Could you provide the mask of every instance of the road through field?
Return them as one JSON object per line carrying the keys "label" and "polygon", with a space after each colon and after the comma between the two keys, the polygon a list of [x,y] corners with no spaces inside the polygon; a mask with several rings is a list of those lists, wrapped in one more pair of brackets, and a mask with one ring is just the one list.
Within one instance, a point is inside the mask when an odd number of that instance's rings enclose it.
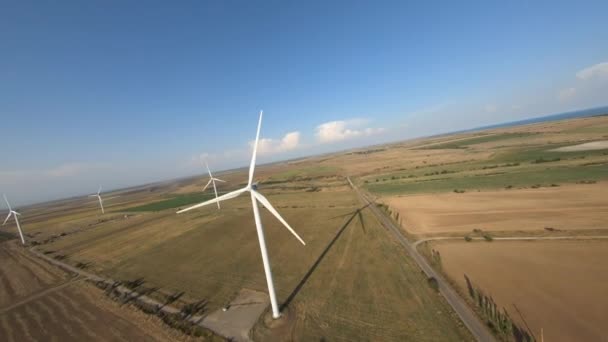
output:
{"label": "road through field", "polygon": [[399,228],[381,211],[376,207],[372,201],[355,186],[349,178],[347,178],[351,186],[358,195],[364,204],[369,204],[370,209],[386,229],[393,233],[397,239],[428,277],[433,277],[438,281],[440,293],[441,293],[473,335],[479,341],[494,341],[496,340],[486,326],[469,307],[466,303],[442,276],[429,265],[422,255],[418,253],[414,245],[404,236]]}

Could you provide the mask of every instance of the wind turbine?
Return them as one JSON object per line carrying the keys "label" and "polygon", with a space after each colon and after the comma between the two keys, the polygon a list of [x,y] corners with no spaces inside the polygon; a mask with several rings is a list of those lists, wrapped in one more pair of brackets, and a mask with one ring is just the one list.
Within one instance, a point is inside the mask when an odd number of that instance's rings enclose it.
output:
{"label": "wind turbine", "polygon": [[4,219],[3,227],[7,222],[11,216],[11,215],[14,217],[20,236],[22,244],[25,245],[25,242],[21,228],[19,223],[18,216],[21,216],[21,214],[13,210],[12,209],[9,202],[8,201],[6,195],[3,194],[4,199],[8,207],[9,213],[5,220]]}
{"label": "wind turbine", "polygon": [[259,138],[263,112],[260,111],[258,126],[249,172],[248,184],[243,188],[223,195],[211,200],[206,201],[188,208],[178,211],[178,214],[204,206],[225,200],[234,198],[246,192],[250,193],[252,204],[255,223],[261,252],[273,315],[275,319],[280,317],[273,281],[270,263],[267,251],[263,228],[259,212],[258,201],[272,213],[304,246],[305,242],[301,238],[280,215],[265,197],[257,191],[257,184],[252,183],[254,175],[257,149]]}
{"label": "wind turbine", "polygon": [[[210,178],[208,182],[205,186],[202,191],[204,192],[210,184],[212,184],[215,193],[215,197],[217,200],[218,196],[217,189],[216,190],[216,185],[215,181],[224,182],[226,181],[213,177],[206,160],[204,160],[204,163],[207,169]],[[218,200],[217,203],[218,211],[220,208],[220,204]]]}
{"label": "wind turbine", "polygon": [[97,194],[91,195],[88,196],[91,197],[97,197],[99,202],[99,204],[101,208],[102,214],[106,214],[105,213],[103,205],[103,201],[101,196],[100,193],[102,189],[101,185],[100,184]]}

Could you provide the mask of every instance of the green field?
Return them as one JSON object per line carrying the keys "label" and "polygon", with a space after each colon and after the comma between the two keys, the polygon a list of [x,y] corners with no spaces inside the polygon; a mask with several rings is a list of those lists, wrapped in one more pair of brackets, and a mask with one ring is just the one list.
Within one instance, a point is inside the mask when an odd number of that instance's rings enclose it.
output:
{"label": "green field", "polygon": [[269,181],[285,181],[290,180],[323,177],[334,176],[338,170],[337,168],[330,166],[307,166],[294,168],[293,169],[274,174],[270,177]]}
{"label": "green field", "polygon": [[149,211],[152,212],[181,207],[206,201],[215,197],[213,192],[202,192],[198,193],[192,193],[177,195],[165,200],[132,207],[119,210],[122,212],[145,212]]}
{"label": "green field", "polygon": [[543,169],[528,169],[506,172],[472,175],[452,175],[448,174],[444,177],[440,177],[404,182],[388,182],[376,184],[372,183],[366,184],[366,188],[372,192],[387,195],[391,194],[447,192],[458,190],[496,189],[510,187],[550,186],[553,184],[574,183],[582,181],[595,181],[608,179],[608,164],[603,165],[579,166],[569,167],[565,166]]}
{"label": "green field", "polygon": [[419,149],[461,149],[466,148],[472,145],[503,140],[520,138],[527,137],[531,135],[530,133],[505,133],[501,134],[493,134],[470,138],[449,142],[431,145],[429,146],[419,147]]}

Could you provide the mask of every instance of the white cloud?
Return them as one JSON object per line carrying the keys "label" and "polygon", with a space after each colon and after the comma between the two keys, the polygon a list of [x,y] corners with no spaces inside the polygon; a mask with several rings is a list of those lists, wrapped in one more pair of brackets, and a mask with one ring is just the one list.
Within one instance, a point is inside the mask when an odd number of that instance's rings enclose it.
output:
{"label": "white cloud", "polygon": [[[297,131],[287,133],[282,139],[278,140],[273,139],[269,138],[260,138],[258,146],[258,153],[261,155],[267,155],[280,153],[294,150],[300,146],[300,140],[301,134]],[[253,146],[254,141],[250,141],[250,146]]]}
{"label": "white cloud", "polygon": [[13,184],[19,182],[36,181],[40,180],[53,181],[58,178],[62,178],[79,176],[98,170],[109,169],[111,165],[104,163],[70,162],[49,169],[35,170],[2,171],[0,171],[0,184]]}
{"label": "white cloud", "polygon": [[324,143],[330,143],[355,138],[365,136],[370,136],[384,132],[384,128],[363,128],[361,127],[369,122],[369,120],[363,119],[350,119],[352,120],[333,121],[324,123],[316,127],[316,136],[319,142]]}
{"label": "white cloud", "polygon": [[51,177],[71,177],[82,174],[82,173],[106,168],[110,166],[108,164],[100,163],[91,163],[75,162],[70,163],[66,163],[54,168],[48,170],[44,172],[46,174]]}
{"label": "white cloud", "polygon": [[491,104],[484,106],[484,110],[489,113],[495,113],[498,109],[496,105]]}
{"label": "white cloud", "polygon": [[576,88],[572,87],[568,88],[567,88],[560,91],[558,95],[558,99],[561,101],[567,101],[571,99],[575,96],[577,92]]}
{"label": "white cloud", "polygon": [[608,79],[608,62],[603,62],[583,69],[576,73],[576,77],[581,80],[589,80],[599,78],[604,78]]}

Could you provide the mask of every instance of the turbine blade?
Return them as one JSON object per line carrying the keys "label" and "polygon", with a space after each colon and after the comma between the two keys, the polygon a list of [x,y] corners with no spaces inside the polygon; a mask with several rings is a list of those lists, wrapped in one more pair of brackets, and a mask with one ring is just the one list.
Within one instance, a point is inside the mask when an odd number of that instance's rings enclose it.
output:
{"label": "turbine blade", "polygon": [[213,178],[212,174],[208,165],[207,161],[205,159],[204,163],[208,172],[208,173],[211,179],[212,178]]}
{"label": "turbine blade", "polygon": [[101,197],[102,196],[98,196],[99,202],[102,212],[102,214],[105,214],[105,211],[103,205],[103,201]]}
{"label": "turbine blade", "polygon": [[12,212],[12,209],[9,202],[8,202],[7,198],[5,194],[3,194],[4,199],[8,207],[10,213],[11,210]]}
{"label": "turbine blade", "polygon": [[96,194],[92,195],[87,196],[89,197],[96,197],[99,195],[94,195]]}
{"label": "turbine blade", "polygon": [[280,215],[276,210],[264,196],[258,192],[254,190],[252,190],[252,192],[257,200],[263,204],[287,229],[304,245],[306,245],[306,244],[300,236],[293,229]]}
{"label": "turbine blade", "polygon": [[243,189],[236,190],[218,197],[195,205],[179,211],[176,213],[178,214],[194,209],[211,204],[236,197],[245,192],[249,190],[246,188],[241,188]]}
{"label": "turbine blade", "polygon": [[99,195],[101,193],[102,187],[100,184],[97,194]]}
{"label": "turbine blade", "polygon": [[255,168],[257,149],[259,138],[261,126],[262,121],[263,111],[260,111],[259,121],[258,124],[255,142],[254,141],[253,151],[249,172],[249,178],[248,185],[250,186],[252,185]]}
{"label": "turbine blade", "polygon": [[12,213],[12,212],[13,211],[9,212],[7,216],[2,225],[4,226],[4,224],[5,226],[10,217]]}
{"label": "turbine blade", "polygon": [[21,216],[21,214],[17,212],[13,211],[14,214],[18,216]]}
{"label": "turbine blade", "polygon": [[204,192],[207,188],[212,182],[212,179],[210,179],[203,189],[202,191]]}
{"label": "turbine blade", "polygon": [[[215,195],[216,200],[218,197],[217,189],[216,186],[215,182],[213,178],[211,178],[211,180],[212,182]],[[219,201],[215,202],[217,203],[218,210],[221,209],[220,203]]]}
{"label": "turbine blade", "polygon": [[216,181],[222,182],[226,182],[227,181],[216,178],[212,178]]}

